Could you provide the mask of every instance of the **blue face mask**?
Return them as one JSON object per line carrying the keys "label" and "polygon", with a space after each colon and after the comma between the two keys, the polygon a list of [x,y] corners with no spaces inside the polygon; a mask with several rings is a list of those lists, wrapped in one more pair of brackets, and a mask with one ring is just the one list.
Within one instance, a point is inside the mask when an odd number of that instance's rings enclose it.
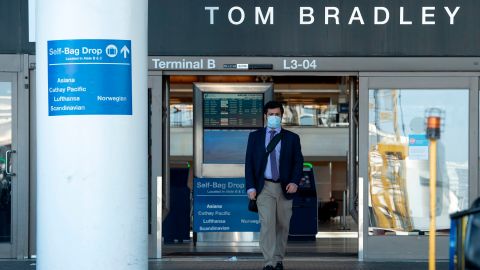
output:
{"label": "blue face mask", "polygon": [[267,127],[274,129],[280,128],[281,126],[281,117],[279,116],[274,116],[272,115],[267,117]]}

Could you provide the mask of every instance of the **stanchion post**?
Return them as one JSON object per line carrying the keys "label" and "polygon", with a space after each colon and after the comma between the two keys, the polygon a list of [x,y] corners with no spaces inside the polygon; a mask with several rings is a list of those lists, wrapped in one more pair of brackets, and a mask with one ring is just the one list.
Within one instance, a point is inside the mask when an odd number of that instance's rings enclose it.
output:
{"label": "stanchion post", "polygon": [[427,126],[426,135],[430,142],[429,145],[429,154],[430,176],[430,217],[429,240],[429,270],[435,270],[436,258],[436,188],[437,156],[437,140],[440,139],[440,135],[441,117],[440,118],[441,111],[438,109],[430,109],[427,113]]}

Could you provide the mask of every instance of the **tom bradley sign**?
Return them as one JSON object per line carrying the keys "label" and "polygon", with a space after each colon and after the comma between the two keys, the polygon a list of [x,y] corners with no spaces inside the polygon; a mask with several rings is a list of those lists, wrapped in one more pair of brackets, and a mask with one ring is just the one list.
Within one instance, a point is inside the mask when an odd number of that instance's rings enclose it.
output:
{"label": "tom bradley sign", "polygon": [[218,55],[281,56],[480,56],[480,1],[475,0],[289,0],[163,0],[150,3],[149,25],[150,51],[159,55]]}
{"label": "tom bradley sign", "polygon": [[[339,25],[343,23],[350,25],[355,24],[362,25],[366,24],[362,10],[359,6],[355,6],[346,12],[340,10],[339,6],[324,6],[320,7],[320,11],[314,7],[308,6],[299,6],[296,16],[300,25],[313,25],[318,16],[322,19],[320,23],[327,25],[332,24]],[[458,14],[461,8],[460,6],[443,6],[439,12],[436,6],[423,6],[421,9],[421,20],[414,23],[423,25],[435,25],[436,21],[435,17],[446,16],[450,25],[455,24],[455,18]],[[264,25],[268,24],[273,25],[275,20],[275,6],[263,7],[255,6],[251,13],[251,17],[254,21],[255,25],[263,24]],[[368,17],[373,17],[369,23],[376,25],[384,25],[392,22],[390,14],[391,12],[389,8],[384,6],[374,6],[368,10],[364,10],[363,13],[370,13]],[[228,9],[227,15],[229,23],[233,25],[240,25],[245,23],[246,16],[245,9],[240,6],[234,6],[226,9]],[[397,23],[401,25],[412,25],[414,22],[408,16],[404,6],[400,6],[398,12],[399,15]],[[205,10],[208,14],[209,24],[215,24],[215,16],[220,10],[220,6],[205,6]]]}

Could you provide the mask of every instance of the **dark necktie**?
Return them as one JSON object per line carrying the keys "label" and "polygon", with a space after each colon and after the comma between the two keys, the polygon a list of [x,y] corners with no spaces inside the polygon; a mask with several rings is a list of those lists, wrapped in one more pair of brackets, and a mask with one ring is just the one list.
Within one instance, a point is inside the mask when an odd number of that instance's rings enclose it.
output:
{"label": "dark necktie", "polygon": [[[271,170],[272,179],[276,181],[279,179],[279,174],[277,164],[276,154],[276,150],[274,148],[273,150],[269,156],[270,160]],[[274,130],[270,130],[270,141],[274,138],[276,131]]]}

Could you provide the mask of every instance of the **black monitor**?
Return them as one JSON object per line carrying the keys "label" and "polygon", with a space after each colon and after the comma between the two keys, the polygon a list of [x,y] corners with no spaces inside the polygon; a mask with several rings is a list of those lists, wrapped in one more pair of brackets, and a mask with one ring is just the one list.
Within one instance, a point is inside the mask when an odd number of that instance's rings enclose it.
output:
{"label": "black monitor", "polygon": [[247,93],[203,92],[203,149],[203,162],[207,164],[243,164],[245,161],[245,151],[249,133],[255,129],[263,127],[263,115],[264,93]]}
{"label": "black monitor", "polygon": [[263,127],[264,125],[263,107],[266,101],[272,100],[273,92],[273,84],[269,83],[194,83],[194,142],[195,177],[244,177],[244,171],[245,155],[249,133]]}
{"label": "black monitor", "polygon": [[204,129],[254,129],[263,127],[263,115],[264,93],[227,93],[205,92],[203,94],[203,125]]}

